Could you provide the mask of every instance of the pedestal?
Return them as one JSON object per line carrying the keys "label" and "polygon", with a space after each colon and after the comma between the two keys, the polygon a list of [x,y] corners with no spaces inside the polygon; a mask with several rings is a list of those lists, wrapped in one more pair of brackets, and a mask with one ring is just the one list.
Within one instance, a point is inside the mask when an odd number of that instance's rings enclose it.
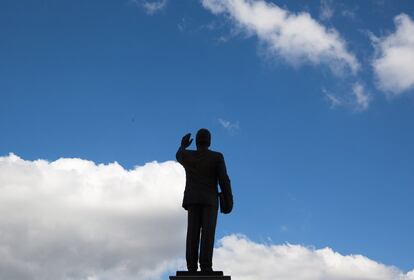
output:
{"label": "pedestal", "polygon": [[169,279],[172,280],[231,280],[231,276],[224,276],[222,271],[206,272],[197,271],[197,272],[180,271],[176,271],[176,276],[170,276]]}

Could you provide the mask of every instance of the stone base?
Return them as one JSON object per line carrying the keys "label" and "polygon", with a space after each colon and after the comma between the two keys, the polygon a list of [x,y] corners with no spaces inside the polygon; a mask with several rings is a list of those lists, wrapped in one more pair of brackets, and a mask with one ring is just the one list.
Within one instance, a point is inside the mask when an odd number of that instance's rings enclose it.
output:
{"label": "stone base", "polygon": [[195,272],[181,271],[177,271],[175,276],[170,276],[169,279],[172,280],[231,280],[231,276],[224,276],[222,271],[204,272],[199,271]]}

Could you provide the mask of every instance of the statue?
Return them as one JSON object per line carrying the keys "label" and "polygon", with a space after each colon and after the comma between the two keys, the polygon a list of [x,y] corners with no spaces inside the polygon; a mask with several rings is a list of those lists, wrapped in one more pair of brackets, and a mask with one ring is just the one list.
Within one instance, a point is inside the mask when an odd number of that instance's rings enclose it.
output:
{"label": "statue", "polygon": [[[196,133],[196,150],[187,150],[193,140],[190,133],[186,134],[181,141],[181,145],[178,150],[176,156],[177,161],[184,167],[186,174],[186,184],[182,206],[188,213],[188,219],[186,243],[186,260],[188,273],[197,273],[199,263],[202,274],[214,274],[212,267],[212,262],[216,224],[219,205],[220,200],[220,209],[222,213],[230,213],[233,207],[233,199],[230,180],[227,174],[224,158],[222,154],[209,149],[211,142],[211,134],[207,129],[203,128]],[[220,184],[221,194],[217,189]]]}

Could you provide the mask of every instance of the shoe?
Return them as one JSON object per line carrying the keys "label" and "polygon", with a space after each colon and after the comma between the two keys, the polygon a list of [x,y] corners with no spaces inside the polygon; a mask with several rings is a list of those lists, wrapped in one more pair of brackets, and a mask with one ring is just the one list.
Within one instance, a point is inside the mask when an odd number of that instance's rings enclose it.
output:
{"label": "shoe", "polygon": [[206,273],[214,272],[212,271],[214,270],[210,267],[208,268],[201,268],[201,272]]}

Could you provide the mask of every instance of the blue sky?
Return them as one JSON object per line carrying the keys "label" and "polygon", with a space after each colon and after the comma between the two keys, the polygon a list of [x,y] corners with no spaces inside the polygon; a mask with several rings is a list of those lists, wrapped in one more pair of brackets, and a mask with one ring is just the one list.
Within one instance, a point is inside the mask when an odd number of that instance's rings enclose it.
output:
{"label": "blue sky", "polygon": [[[235,212],[220,219],[217,232],[218,237],[233,233],[243,233],[256,242],[304,244],[318,248],[328,246],[343,254],[361,254],[382,263],[396,266],[405,271],[413,269],[414,251],[413,197],[414,193],[414,82],[411,77],[414,33],[398,39],[398,28],[414,28],[414,1],[265,1],[264,8],[285,10],[293,21],[305,13],[322,31],[322,41],[331,39],[335,47],[312,54],[306,39],[302,45],[281,37],[272,42],[273,31],[262,31],[257,18],[248,19],[229,6],[213,1],[160,1],[151,11],[145,1],[22,1],[2,0],[0,7],[0,156],[13,153],[27,160],[69,158],[83,158],[99,163],[117,162],[127,169],[153,161],[173,160],[182,135],[206,126],[213,133],[212,148],[224,153],[235,197]],[[390,51],[407,51],[394,61]]]}

